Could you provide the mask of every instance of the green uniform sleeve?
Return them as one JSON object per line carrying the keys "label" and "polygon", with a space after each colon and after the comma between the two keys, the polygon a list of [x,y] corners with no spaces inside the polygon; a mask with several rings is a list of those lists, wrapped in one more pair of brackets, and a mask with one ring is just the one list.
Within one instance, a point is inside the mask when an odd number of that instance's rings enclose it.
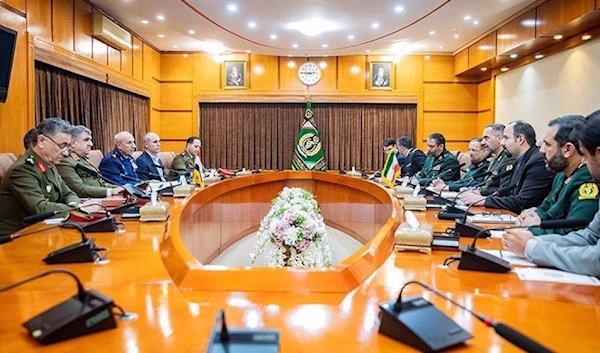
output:
{"label": "green uniform sleeve", "polygon": [[51,211],[64,211],[71,209],[67,204],[70,201],[79,203],[80,199],[62,183],[67,190],[61,189],[64,203],[51,202],[43,193],[43,191],[39,186],[40,182],[35,173],[29,165],[23,165],[16,168],[12,171],[12,185],[13,193],[29,214],[41,213]]}
{"label": "green uniform sleeve", "polygon": [[[570,206],[566,219],[582,219],[591,222],[598,211],[598,197],[582,200],[581,201],[578,188],[572,194],[570,200]],[[557,234],[565,235],[573,231],[579,230],[580,228],[543,229],[536,227],[531,227],[530,230],[534,235]]]}
{"label": "green uniform sleeve", "polygon": [[74,167],[65,163],[61,163],[56,167],[59,173],[68,187],[70,189],[80,197],[85,198],[102,198],[106,197],[107,192],[107,188],[98,186],[87,185],[83,179],[76,171]]}

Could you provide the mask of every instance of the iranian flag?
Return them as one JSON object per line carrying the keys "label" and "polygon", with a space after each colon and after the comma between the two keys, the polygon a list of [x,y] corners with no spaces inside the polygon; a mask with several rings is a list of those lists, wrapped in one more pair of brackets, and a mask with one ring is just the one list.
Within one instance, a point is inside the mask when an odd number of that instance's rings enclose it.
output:
{"label": "iranian flag", "polygon": [[382,172],[381,180],[388,186],[391,188],[393,188],[396,180],[401,172],[401,168],[396,157],[395,151],[391,150],[388,154],[386,159],[385,166]]}

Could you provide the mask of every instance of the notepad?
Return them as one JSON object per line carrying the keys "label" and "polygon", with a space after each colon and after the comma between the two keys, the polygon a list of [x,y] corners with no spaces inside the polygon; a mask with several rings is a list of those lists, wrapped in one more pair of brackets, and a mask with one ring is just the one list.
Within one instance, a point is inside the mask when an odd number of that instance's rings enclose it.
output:
{"label": "notepad", "polygon": [[576,274],[553,269],[539,268],[527,268],[516,268],[515,270],[520,280],[560,283],[582,285],[596,286],[600,287],[600,281],[597,277]]}
{"label": "notepad", "polygon": [[468,217],[468,221],[474,223],[483,223],[504,224],[515,224],[517,218],[511,215],[505,214],[477,214]]}

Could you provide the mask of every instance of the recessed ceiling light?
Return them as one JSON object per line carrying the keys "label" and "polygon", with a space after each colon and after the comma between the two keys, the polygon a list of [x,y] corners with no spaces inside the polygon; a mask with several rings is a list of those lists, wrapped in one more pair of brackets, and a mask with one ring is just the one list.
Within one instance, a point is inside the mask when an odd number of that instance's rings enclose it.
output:
{"label": "recessed ceiling light", "polygon": [[364,51],[367,53],[370,53],[372,51],[368,49]]}
{"label": "recessed ceiling light", "polygon": [[540,59],[544,57],[544,55],[542,54],[537,54],[536,56],[535,54],[535,59]]}
{"label": "recessed ceiling light", "polygon": [[394,9],[395,12],[401,12],[405,9],[401,6],[396,6]]}
{"label": "recessed ceiling light", "polygon": [[509,68],[507,67],[502,67],[500,70],[503,72],[509,71]]}
{"label": "recessed ceiling light", "polygon": [[292,57],[292,54],[288,54],[288,57]]}
{"label": "recessed ceiling light", "polygon": [[231,12],[233,12],[237,10],[237,6],[233,4],[231,4],[227,6],[227,9]]}
{"label": "recessed ceiling light", "polygon": [[437,47],[440,49],[444,49],[444,46],[439,45],[441,46]]}
{"label": "recessed ceiling light", "polygon": [[514,59],[518,57],[518,54],[513,54],[515,53],[511,54],[510,53],[510,58]]}
{"label": "recessed ceiling light", "polygon": [[479,23],[479,21],[478,20],[474,20],[473,23],[473,25],[478,25]]}
{"label": "recessed ceiling light", "polygon": [[466,15],[463,19],[466,21],[471,20],[471,16],[470,15]]}
{"label": "recessed ceiling light", "polygon": [[355,39],[355,36],[354,35],[350,35],[347,37],[350,41],[351,40]]}
{"label": "recessed ceiling light", "polygon": [[149,24],[149,21],[147,20],[142,20],[141,23],[144,24]]}
{"label": "recessed ceiling light", "polygon": [[331,21],[315,18],[309,20],[297,22],[290,23],[285,26],[288,29],[296,30],[307,36],[312,37],[320,35],[321,33],[336,30],[341,26],[336,23]]}
{"label": "recessed ceiling light", "polygon": [[327,48],[328,46],[328,44],[322,44],[322,48]]}
{"label": "recessed ceiling light", "polygon": [[255,28],[257,26],[255,22],[249,22],[248,25],[250,28]]}
{"label": "recessed ceiling light", "polygon": [[435,30],[431,30],[430,32],[429,30],[429,35],[433,35],[437,32]]}
{"label": "recessed ceiling light", "polygon": [[156,16],[157,19],[163,21],[161,20],[165,20],[165,17],[164,16],[159,14],[159,15]]}
{"label": "recessed ceiling light", "polygon": [[277,35],[273,34],[271,34],[270,37],[272,39],[277,39]]}
{"label": "recessed ceiling light", "polygon": [[593,37],[589,34],[585,34],[581,37],[582,39],[582,40],[586,41],[592,38]]}
{"label": "recessed ceiling light", "polygon": [[158,34],[159,39],[160,38],[164,38],[166,36],[163,34]]}
{"label": "recessed ceiling light", "polygon": [[244,51],[248,52],[246,53],[251,53],[251,50],[248,49]]}
{"label": "recessed ceiling light", "polygon": [[455,34],[453,37],[455,38],[453,39],[458,39],[459,38],[459,34]]}
{"label": "recessed ceiling light", "polygon": [[194,35],[196,32],[193,30],[189,30],[188,33],[192,35]]}
{"label": "recessed ceiling light", "polygon": [[379,28],[379,24],[377,23],[373,23],[372,25],[371,23],[371,27],[374,29]]}
{"label": "recessed ceiling light", "polygon": [[430,60],[431,56],[430,58],[430,55],[426,55],[424,56],[425,60]]}
{"label": "recessed ceiling light", "polygon": [[292,44],[293,49],[294,48],[298,48],[298,44],[294,44],[296,43]]}
{"label": "recessed ceiling light", "polygon": [[324,55],[322,56],[324,57],[328,57],[328,55],[326,54]]}
{"label": "recessed ceiling light", "polygon": [[172,45],[172,48],[176,49],[179,48],[178,45]]}
{"label": "recessed ceiling light", "polygon": [[487,69],[486,67],[483,67],[479,69],[484,72],[488,70]]}
{"label": "recessed ceiling light", "polygon": [[563,35],[559,34],[557,34],[553,36],[554,41],[555,40],[559,40],[563,39]]}

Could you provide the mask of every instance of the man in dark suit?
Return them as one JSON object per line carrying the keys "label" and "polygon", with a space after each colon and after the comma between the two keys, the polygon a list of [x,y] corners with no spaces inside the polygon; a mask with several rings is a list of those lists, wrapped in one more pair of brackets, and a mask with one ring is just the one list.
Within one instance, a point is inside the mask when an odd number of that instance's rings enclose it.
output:
{"label": "man in dark suit", "polygon": [[[493,195],[482,200],[478,193],[464,193],[460,199],[466,204],[482,205],[488,208],[496,208],[505,209],[518,213],[526,209],[540,205],[549,192],[554,178],[554,173],[548,170],[543,156],[536,145],[536,136],[535,131],[531,125],[523,121],[515,121],[506,126],[502,142],[505,148],[512,157],[516,159],[515,165],[508,189],[500,189]],[[510,189],[513,184],[514,188]]]}
{"label": "man in dark suit", "polygon": [[397,139],[397,148],[399,153],[404,157],[404,161],[401,165],[401,176],[407,176],[411,177],[419,172],[423,168],[426,159],[426,155],[422,151],[415,148],[410,138],[406,136],[403,136]]}
{"label": "man in dark suit", "polygon": [[161,145],[160,138],[156,133],[148,132],[144,137],[144,143],[145,151],[135,160],[138,167],[137,173],[142,180],[154,180],[165,181],[164,167],[159,155]]}

